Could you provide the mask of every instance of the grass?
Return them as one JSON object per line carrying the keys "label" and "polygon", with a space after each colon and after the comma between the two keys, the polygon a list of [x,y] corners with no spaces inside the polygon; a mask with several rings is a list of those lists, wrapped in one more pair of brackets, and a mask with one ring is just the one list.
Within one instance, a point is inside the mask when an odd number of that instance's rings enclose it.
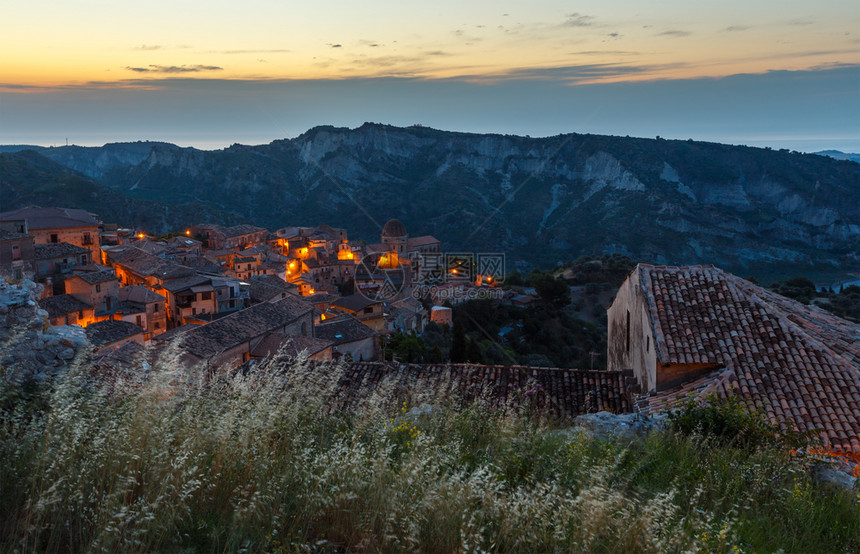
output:
{"label": "grass", "polygon": [[431,406],[384,389],[352,410],[335,409],[337,374],[317,374],[300,365],[267,369],[252,378],[238,376],[178,391],[169,386],[167,363],[145,383],[119,383],[105,388],[81,365],[46,390],[3,389],[0,408],[0,550],[27,552],[141,552],[145,551],[270,552],[416,551],[583,552],[855,552],[860,550],[860,498],[857,493],[818,486],[809,477],[806,460],[769,445],[739,446],[691,433],[661,431],[629,444],[589,437],[528,413],[495,413],[478,403],[462,406],[435,398]]}

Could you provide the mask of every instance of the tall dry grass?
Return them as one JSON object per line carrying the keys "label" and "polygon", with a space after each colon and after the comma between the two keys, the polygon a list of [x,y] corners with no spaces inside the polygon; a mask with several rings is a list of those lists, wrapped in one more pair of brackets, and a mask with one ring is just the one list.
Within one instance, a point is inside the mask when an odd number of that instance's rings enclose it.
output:
{"label": "tall dry grass", "polygon": [[83,362],[43,391],[5,387],[0,407],[0,550],[26,552],[265,551],[574,552],[800,551],[813,546],[819,551],[860,550],[860,504],[842,491],[813,489],[801,463],[778,450],[745,451],[706,444],[705,439],[662,432],[640,442],[625,444],[561,430],[527,411],[500,413],[479,402],[465,406],[423,390],[405,400],[400,390],[384,385],[349,410],[340,409],[337,367],[326,371],[299,363],[265,365],[249,376],[234,375],[205,383],[175,376],[175,363],[168,358],[154,365],[147,378],[105,383]]}

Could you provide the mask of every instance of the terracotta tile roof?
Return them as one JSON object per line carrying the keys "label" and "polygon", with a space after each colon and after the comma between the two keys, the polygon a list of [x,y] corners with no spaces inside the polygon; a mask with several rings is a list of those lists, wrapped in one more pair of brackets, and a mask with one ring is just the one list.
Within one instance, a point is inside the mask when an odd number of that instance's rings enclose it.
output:
{"label": "terracotta tile roof", "polygon": [[58,243],[38,244],[34,244],[34,259],[39,260],[53,259],[71,256],[77,256],[83,254],[90,253],[89,249],[63,242]]}
{"label": "terracotta tile roof", "polygon": [[127,286],[119,288],[119,298],[121,302],[130,302],[140,304],[147,304],[157,302],[165,302],[166,298],[143,286]]}
{"label": "terracotta tile roof", "polygon": [[110,252],[108,256],[114,263],[127,268],[137,274],[143,276],[152,276],[164,280],[176,279],[181,277],[192,276],[195,270],[177,263],[148,253],[138,248],[131,246],[122,250]]}
{"label": "terracotta tile roof", "polygon": [[250,289],[250,296],[253,302],[267,302],[274,298],[280,297],[281,293],[292,293],[297,290],[298,286],[286,282],[276,276],[256,276],[249,279]]}
{"label": "terracotta tile roof", "polygon": [[407,239],[407,249],[412,250],[424,246],[440,243],[440,241],[434,237],[430,235],[426,235]]}
{"label": "terracotta tile roof", "polygon": [[194,274],[188,276],[170,280],[164,283],[163,288],[175,294],[184,290],[189,290],[193,287],[206,284],[211,285],[212,281],[211,277]]}
{"label": "terracotta tile roof", "polygon": [[226,228],[219,229],[223,234],[225,238],[236,237],[261,232],[267,232],[266,229],[248,224],[242,224]]}
{"label": "terracotta tile roof", "polygon": [[206,359],[246,342],[288,325],[314,309],[312,305],[294,296],[289,296],[274,303],[261,303],[239,311],[207,324],[196,327],[178,335],[176,339],[181,348],[202,359]]}
{"label": "terracotta tile roof", "polygon": [[97,227],[100,223],[93,215],[85,210],[55,207],[51,208],[44,208],[32,206],[12,211],[0,213],[0,221],[13,220],[26,220],[28,229],[33,230],[90,227]]}
{"label": "terracotta tile roof", "polygon": [[431,402],[433,397],[446,399],[461,398],[466,401],[484,398],[497,407],[518,407],[525,400],[532,402],[538,412],[564,418],[600,411],[629,412],[631,408],[625,385],[625,373],[618,371],[606,371],[515,366],[510,367],[467,364],[433,365],[362,362],[340,366],[335,363],[319,363],[311,365],[313,372],[326,371],[338,376],[338,399],[340,404],[348,406],[362,404],[375,392],[388,392],[400,397],[410,396],[419,401],[426,399]]}
{"label": "terracotta tile roof", "polygon": [[80,278],[90,285],[113,281],[117,281],[118,279],[117,275],[111,270],[107,271],[93,271],[75,272],[71,278],[77,277]]}
{"label": "terracotta tile roof", "polygon": [[143,329],[129,322],[118,320],[105,320],[88,325],[85,329],[89,341],[95,346],[100,346],[112,343],[135,335],[144,333]]}
{"label": "terracotta tile roof", "polygon": [[315,336],[322,339],[330,341],[336,345],[353,342],[377,336],[377,332],[371,328],[350,315],[344,315],[334,319],[326,320],[315,327]]}
{"label": "terracotta tile roof", "polygon": [[274,355],[280,352],[287,358],[296,358],[304,354],[311,356],[333,345],[333,343],[319,338],[300,336],[285,335],[282,333],[269,333],[251,352],[252,355],[258,357],[266,357]]}
{"label": "terracotta tile roof", "polygon": [[658,363],[683,364],[720,363],[724,368],[675,389],[654,395],[640,402],[640,409],[658,409],[694,392],[737,395],[754,403],[773,421],[793,425],[800,431],[817,430],[825,446],[833,451],[860,452],[860,326],[813,307],[780,296],[712,266],[666,267],[640,264],[638,268],[654,333]]}
{"label": "terracotta tile roof", "polygon": [[48,312],[49,318],[54,319],[54,318],[63,317],[70,313],[86,310],[93,309],[93,306],[71,295],[63,294],[40,299],[38,303],[40,307]]}
{"label": "terracotta tile roof", "polygon": [[196,256],[183,259],[183,265],[190,267],[200,272],[203,272],[218,275],[225,273],[227,269],[219,264],[201,256]]}
{"label": "terracotta tile roof", "polygon": [[331,303],[331,306],[341,308],[353,312],[357,312],[371,306],[374,306],[381,303],[380,301],[370,299],[362,294],[353,294],[348,296],[338,298]]}

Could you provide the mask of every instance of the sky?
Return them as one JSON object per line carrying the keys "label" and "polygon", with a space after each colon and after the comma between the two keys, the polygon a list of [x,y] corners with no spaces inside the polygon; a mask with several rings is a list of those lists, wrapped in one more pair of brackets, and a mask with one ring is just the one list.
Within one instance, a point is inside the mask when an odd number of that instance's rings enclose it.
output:
{"label": "sky", "polygon": [[366,121],[403,125],[420,124],[447,130],[544,136],[572,132],[704,140],[811,151],[830,149],[860,152],[860,2],[825,0],[816,5],[793,0],[697,2],[670,0],[479,2],[367,0],[363,2],[289,2],[281,0],[133,2],[32,0],[3,5],[0,25],[0,144],[91,145],[134,140],[162,140],[202,148],[221,148],[233,143],[256,144],[296,136],[316,125],[355,127]]}

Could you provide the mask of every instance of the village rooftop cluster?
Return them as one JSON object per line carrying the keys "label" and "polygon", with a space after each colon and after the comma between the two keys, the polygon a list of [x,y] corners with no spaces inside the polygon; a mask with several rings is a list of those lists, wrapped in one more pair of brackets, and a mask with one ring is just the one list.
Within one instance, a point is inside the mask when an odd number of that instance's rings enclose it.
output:
{"label": "village rooftop cluster", "polygon": [[315,227],[284,227],[273,232],[253,225],[225,226],[200,223],[166,238],[152,237],[140,231],[103,223],[96,214],[77,209],[29,207],[0,214],[0,271],[11,280],[29,278],[45,285],[40,303],[54,325],[78,325],[85,328],[90,341],[99,349],[135,342],[142,346],[170,342],[181,345],[189,361],[231,367],[280,350],[303,353],[313,360],[326,361],[346,356],[355,361],[379,360],[383,337],[394,332],[421,332],[429,321],[451,324],[451,306],[476,295],[472,291],[494,287],[494,275],[475,275],[471,262],[443,257],[440,242],[432,236],[411,237],[399,220],[388,220],[377,244],[349,240],[345,229],[322,225]]}

